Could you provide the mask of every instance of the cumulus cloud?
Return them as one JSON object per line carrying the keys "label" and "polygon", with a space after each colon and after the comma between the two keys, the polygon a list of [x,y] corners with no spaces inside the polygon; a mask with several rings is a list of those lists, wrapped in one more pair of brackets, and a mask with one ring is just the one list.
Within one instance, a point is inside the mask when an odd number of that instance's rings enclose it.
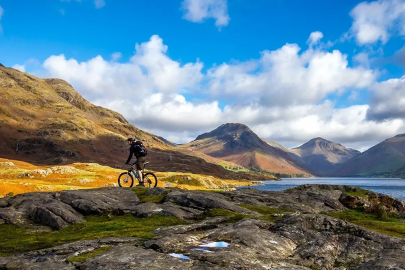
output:
{"label": "cumulus cloud", "polygon": [[[200,134],[211,130],[224,123],[237,122],[246,124],[261,137],[279,142],[288,147],[298,146],[308,140],[319,136],[360,149],[364,149],[386,138],[401,132],[403,121],[399,119],[391,119],[379,122],[368,118],[369,113],[377,103],[353,106],[345,108],[335,109],[335,101],[328,96],[361,90],[375,85],[376,75],[372,70],[362,67],[350,67],[346,55],[337,50],[328,51],[320,47],[310,47],[303,51],[295,44],[287,44],[276,50],[262,52],[260,58],[242,62],[225,63],[213,66],[203,73],[203,63],[198,60],[183,65],[167,56],[168,48],[160,37],[155,35],[148,41],[137,45],[134,55],[125,63],[105,60],[100,55],[81,63],[75,59],[68,59],[63,55],[51,56],[42,64],[49,76],[63,78],[69,82],[86,98],[96,104],[118,111],[139,128],[144,129],[177,143],[185,143],[191,141]],[[194,93],[198,93],[199,99],[186,98]]]}
{"label": "cumulus cloud", "polygon": [[405,131],[403,127],[404,121],[399,119],[394,119],[384,122],[379,122],[369,121],[366,116],[369,105],[357,105],[339,109],[334,108],[332,104],[327,102],[319,105],[310,105],[303,107],[298,106],[291,110],[286,110],[285,113],[289,115],[287,120],[281,114],[279,119],[262,125],[253,126],[253,130],[265,137],[281,142],[290,147],[295,147],[312,138],[319,137],[344,144],[346,146],[363,151],[381,141],[392,136]]}
{"label": "cumulus cloud", "polygon": [[11,67],[20,71],[25,72],[26,71],[25,66],[26,65],[23,65],[17,64]]}
{"label": "cumulus cloud", "polygon": [[188,63],[182,66],[177,62],[172,60],[166,55],[167,47],[163,43],[161,38],[155,35],[151,37],[149,41],[141,44],[136,44],[136,53],[128,63],[124,63],[108,62],[99,55],[85,62],[79,62],[74,59],[66,59],[65,55],[52,56],[45,60],[43,66],[49,72],[50,76],[62,78],[77,86],[84,94],[93,99],[101,95],[109,95],[113,92],[114,97],[126,97],[129,95],[136,95],[141,97],[149,95],[155,92],[172,93],[180,92],[186,88],[191,87],[198,83],[202,76],[201,71],[203,64],[197,61],[196,63]]}
{"label": "cumulus cloud", "polygon": [[307,44],[309,44],[311,46],[316,45],[323,37],[323,33],[318,31],[316,31],[311,33],[309,39],[308,37]]}
{"label": "cumulus cloud", "polygon": [[123,55],[119,52],[116,52],[111,55],[111,60],[114,61],[118,61],[122,56]]}
{"label": "cumulus cloud", "polygon": [[360,67],[352,68],[348,66],[347,56],[336,50],[331,52],[310,49],[301,53],[297,44],[286,44],[280,49],[273,51],[263,51],[260,59],[246,63],[227,64],[225,63],[208,71],[211,91],[216,95],[237,95],[247,97],[254,93],[259,96],[262,104],[270,106],[285,106],[291,104],[314,103],[324,98],[331,93],[343,93],[349,88],[363,88],[369,86],[375,79],[376,75],[371,70]]}
{"label": "cumulus cloud", "polygon": [[405,76],[395,79],[390,79],[386,81],[381,82],[377,84],[373,87],[373,91],[374,95],[371,101],[369,110],[367,112],[367,117],[372,120],[379,121],[385,121],[393,119],[405,119]]}
{"label": "cumulus cloud", "polygon": [[227,9],[227,0],[184,0],[182,3],[182,8],[185,12],[184,17],[187,20],[194,22],[203,22],[207,18],[213,18],[217,27],[227,26],[230,20]]}
{"label": "cumulus cloud", "polygon": [[379,1],[367,2],[363,2],[357,5],[350,13],[354,21],[351,30],[352,35],[354,35],[358,44],[362,45],[367,44],[371,44],[380,41],[385,44],[392,33],[397,33],[401,35],[405,34],[405,0],[377,0]]}

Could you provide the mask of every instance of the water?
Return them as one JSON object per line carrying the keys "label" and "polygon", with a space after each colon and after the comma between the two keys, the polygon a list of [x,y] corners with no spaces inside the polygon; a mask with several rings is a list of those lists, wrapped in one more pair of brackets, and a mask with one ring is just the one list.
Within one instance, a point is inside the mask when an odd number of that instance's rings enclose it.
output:
{"label": "water", "polygon": [[173,257],[182,259],[186,260],[190,260],[190,259],[189,257],[182,254],[176,253],[170,253],[169,255]]}
{"label": "water", "polygon": [[229,246],[229,243],[221,241],[222,242],[213,242],[205,244],[202,244],[198,246],[200,247],[205,247],[209,248],[212,247],[225,248]]}
{"label": "water", "polygon": [[405,179],[393,178],[285,178],[280,181],[264,181],[264,185],[258,186],[254,186],[252,187],[261,190],[278,191],[283,190],[305,184],[324,184],[343,185],[347,185],[359,187],[376,192],[385,194],[393,196],[404,201],[405,201]]}

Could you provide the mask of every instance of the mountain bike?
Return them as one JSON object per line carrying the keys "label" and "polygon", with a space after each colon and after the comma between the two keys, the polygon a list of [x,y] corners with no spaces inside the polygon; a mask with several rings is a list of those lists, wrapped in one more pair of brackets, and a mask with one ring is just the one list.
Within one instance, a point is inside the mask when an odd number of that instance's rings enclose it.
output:
{"label": "mountain bike", "polygon": [[143,165],[142,174],[143,178],[142,176],[143,181],[141,183],[138,173],[134,168],[134,163],[130,164],[129,163],[130,167],[127,172],[124,172],[119,175],[118,179],[118,183],[120,187],[132,187],[134,182],[134,177],[138,180],[139,184],[139,186],[143,186],[151,188],[152,187],[156,187],[157,185],[157,178],[152,172],[144,173],[144,172],[146,165],[150,162],[145,162]]}

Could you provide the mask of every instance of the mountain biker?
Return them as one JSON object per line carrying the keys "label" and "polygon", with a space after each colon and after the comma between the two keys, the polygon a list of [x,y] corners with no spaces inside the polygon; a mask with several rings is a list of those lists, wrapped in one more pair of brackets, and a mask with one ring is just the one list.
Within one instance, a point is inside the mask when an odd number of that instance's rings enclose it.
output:
{"label": "mountain biker", "polygon": [[134,164],[136,165],[136,169],[138,173],[140,181],[139,185],[143,186],[143,184],[142,169],[141,164],[145,162],[146,158],[144,157],[147,155],[147,151],[145,147],[143,145],[141,141],[137,141],[133,138],[128,138],[127,141],[130,146],[130,153],[128,158],[125,164],[129,164],[130,160],[131,160],[133,155],[137,158],[136,162]]}

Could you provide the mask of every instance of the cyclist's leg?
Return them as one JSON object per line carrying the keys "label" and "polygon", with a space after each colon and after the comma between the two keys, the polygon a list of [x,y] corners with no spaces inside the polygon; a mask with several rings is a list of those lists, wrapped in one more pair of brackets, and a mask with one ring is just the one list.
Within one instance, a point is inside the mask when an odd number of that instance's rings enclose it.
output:
{"label": "cyclist's leg", "polygon": [[137,157],[137,159],[135,163],[136,167],[137,172],[138,171],[140,182],[143,182],[142,168],[142,164],[145,162],[146,158],[144,157]]}

